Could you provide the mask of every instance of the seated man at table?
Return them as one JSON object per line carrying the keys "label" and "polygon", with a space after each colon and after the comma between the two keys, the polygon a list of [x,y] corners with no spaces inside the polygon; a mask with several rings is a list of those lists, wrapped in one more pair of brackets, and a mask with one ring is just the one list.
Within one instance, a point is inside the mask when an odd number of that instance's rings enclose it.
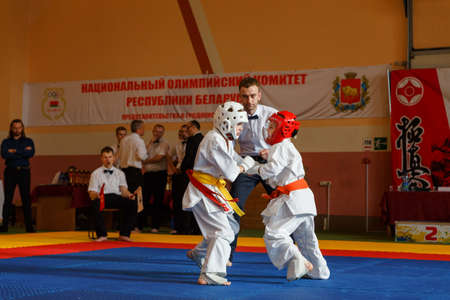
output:
{"label": "seated man at table", "polygon": [[112,147],[104,147],[101,151],[101,156],[102,166],[93,171],[91,175],[88,190],[90,198],[93,202],[93,208],[95,217],[97,240],[95,241],[101,242],[107,240],[107,234],[103,218],[101,212],[104,208],[116,208],[120,209],[120,233],[119,240],[126,241],[130,241],[130,234],[133,223],[133,217],[136,213],[137,207],[136,200],[136,195],[129,192],[124,173],[119,169],[113,166],[114,162],[114,156]]}

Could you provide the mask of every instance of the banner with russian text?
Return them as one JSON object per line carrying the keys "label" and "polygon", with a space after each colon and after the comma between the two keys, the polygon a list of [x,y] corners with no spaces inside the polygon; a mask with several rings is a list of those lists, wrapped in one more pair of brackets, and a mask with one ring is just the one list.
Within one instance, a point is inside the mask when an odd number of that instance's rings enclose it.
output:
{"label": "banner with russian text", "polygon": [[383,66],[353,67],[304,71],[264,72],[204,75],[133,78],[71,82],[41,83],[25,83],[23,95],[23,118],[26,126],[79,125],[124,123],[134,119],[157,122],[176,122],[194,119],[201,121],[211,121],[218,104],[228,101],[239,101],[238,84],[244,76],[253,76],[261,82],[263,94],[262,103],[282,110],[290,110],[302,120],[311,119],[347,118],[366,118],[387,117],[387,66]]}
{"label": "banner with russian text", "polygon": [[390,72],[391,90],[391,128],[392,168],[393,184],[398,187],[402,182],[402,176],[406,176],[411,189],[428,191],[438,186],[450,186],[450,127],[449,123],[450,105],[450,69],[418,69],[416,70],[399,70]]}

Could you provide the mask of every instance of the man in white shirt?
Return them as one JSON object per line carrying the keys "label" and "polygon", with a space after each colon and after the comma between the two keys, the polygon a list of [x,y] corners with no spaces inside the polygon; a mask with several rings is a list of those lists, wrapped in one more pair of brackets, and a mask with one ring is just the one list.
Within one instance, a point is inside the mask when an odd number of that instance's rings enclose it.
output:
{"label": "man in white shirt", "polygon": [[179,141],[176,145],[175,147],[176,163],[176,167],[178,173],[183,159],[185,155],[186,146],[187,140],[189,136],[188,132],[188,126],[189,125],[183,124],[179,130],[178,135]]}
{"label": "man in white shirt", "polygon": [[[268,118],[278,111],[271,107],[260,104],[262,95],[259,82],[255,78],[249,77],[242,79],[239,85],[239,90],[241,102],[248,115],[248,123],[245,123],[241,134],[238,140],[240,150],[239,153],[241,157],[250,156],[256,161],[260,163],[267,163],[262,157],[269,152],[270,145],[265,142],[265,135]],[[257,184],[261,183],[269,194],[272,192],[272,188],[262,180],[260,176],[256,174],[250,175],[241,172],[232,185],[230,193],[233,197],[239,199],[238,206],[244,210],[245,203],[248,197]],[[237,244],[238,234],[231,245],[230,263],[232,261],[233,255]],[[239,223],[240,217],[235,214],[235,217]]]}
{"label": "man in white shirt", "polygon": [[103,218],[100,211],[104,208],[119,208],[121,216],[120,233],[119,240],[126,241],[130,241],[130,233],[132,226],[133,217],[137,209],[136,204],[135,195],[129,192],[124,173],[119,169],[113,166],[114,160],[113,150],[109,147],[104,147],[101,151],[101,156],[102,166],[93,171],[91,175],[88,190],[90,198],[93,202],[94,213],[95,213],[97,241],[100,242],[107,240],[107,234]]}
{"label": "man in white shirt", "polygon": [[121,126],[118,126],[115,131],[117,142],[116,144],[111,145],[111,147],[113,150],[114,155],[115,159],[114,166],[119,167],[120,167],[120,160],[119,155],[120,143],[123,138],[127,135],[127,130],[125,127]]}
{"label": "man in white shirt", "polygon": [[160,124],[156,124],[153,128],[152,133],[152,138],[147,146],[148,159],[144,161],[144,210],[139,216],[139,229],[142,229],[145,225],[147,217],[150,211],[150,199],[153,195],[153,204],[151,210],[151,222],[152,232],[155,233],[159,231],[160,223],[161,223],[162,205],[164,199],[167,182],[167,157],[169,153],[170,147],[168,143],[163,138],[165,130],[164,126]]}
{"label": "man in white shirt", "polygon": [[143,120],[133,120],[130,126],[132,133],[126,136],[121,140],[119,152],[120,167],[125,174],[129,190],[133,193],[139,186],[143,187],[142,167],[142,163],[148,156],[144,141],[142,137],[145,131]]}

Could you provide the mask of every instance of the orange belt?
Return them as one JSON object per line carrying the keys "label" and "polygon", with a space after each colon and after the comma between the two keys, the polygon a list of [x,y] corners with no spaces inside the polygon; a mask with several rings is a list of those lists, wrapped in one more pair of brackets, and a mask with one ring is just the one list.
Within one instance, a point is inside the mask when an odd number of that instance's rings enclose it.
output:
{"label": "orange belt", "polygon": [[290,192],[296,190],[304,189],[309,187],[305,179],[302,178],[287,185],[283,186],[278,186],[270,195],[266,194],[262,194],[262,197],[268,200],[278,197],[280,194],[284,194],[289,195]]}

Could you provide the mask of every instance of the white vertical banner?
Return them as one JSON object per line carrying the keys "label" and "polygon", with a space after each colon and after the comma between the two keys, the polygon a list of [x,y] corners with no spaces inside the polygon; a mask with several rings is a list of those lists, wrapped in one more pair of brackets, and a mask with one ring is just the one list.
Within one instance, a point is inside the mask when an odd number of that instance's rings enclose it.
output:
{"label": "white vertical banner", "polygon": [[262,103],[283,110],[288,110],[296,114],[300,120],[311,119],[387,117],[387,90],[386,65],[380,66],[356,67],[299,71],[263,72],[138,78],[50,83],[25,83],[23,95],[23,119],[28,126],[79,125],[121,123],[140,118],[145,121],[174,122],[196,119],[200,121],[210,121],[218,104],[228,101],[239,101],[238,85],[241,79],[247,76],[255,77],[261,83],[263,95]]}

